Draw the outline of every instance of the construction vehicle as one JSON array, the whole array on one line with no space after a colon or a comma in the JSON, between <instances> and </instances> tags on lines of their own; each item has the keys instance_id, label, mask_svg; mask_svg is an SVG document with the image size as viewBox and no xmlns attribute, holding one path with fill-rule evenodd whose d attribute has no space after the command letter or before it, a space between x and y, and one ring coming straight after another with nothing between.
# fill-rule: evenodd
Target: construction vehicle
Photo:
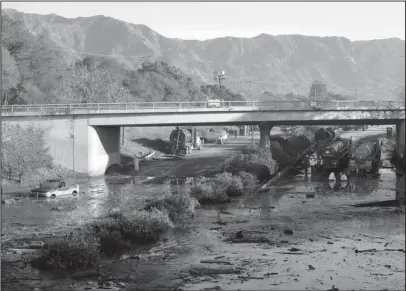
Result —
<instances>
[{"instance_id":1,"label":"construction vehicle","mask_svg":"<svg viewBox=\"0 0 406 291\"><path fill-rule=\"evenodd\" d=\"M351 139L337 138L331 143L327 145L324 149L319 152L316 168L318 168L317 172L327 172L327 173L340 171L348 166L351 147L352 142Z\"/></svg>"},{"instance_id":2,"label":"construction vehicle","mask_svg":"<svg viewBox=\"0 0 406 291\"><path fill-rule=\"evenodd\" d=\"M202 146L201 140L198 136L195 128L184 128L176 127L176 129L171 132L170 137L171 150L171 154L178 155L186 155L190 154L193 148L200 150Z\"/></svg>"},{"instance_id":3,"label":"construction vehicle","mask_svg":"<svg viewBox=\"0 0 406 291\"><path fill-rule=\"evenodd\" d=\"M199 132L202 143L214 143L225 144L228 140L228 133L224 130L215 130L212 128L207 131L203 131Z\"/></svg>"},{"instance_id":4,"label":"construction vehicle","mask_svg":"<svg viewBox=\"0 0 406 291\"><path fill-rule=\"evenodd\" d=\"M352 148L351 151L349 169L353 172L359 173L372 172L378 169L381 157L381 142L377 140L373 141L367 141L355 144Z\"/></svg>"}]
</instances>

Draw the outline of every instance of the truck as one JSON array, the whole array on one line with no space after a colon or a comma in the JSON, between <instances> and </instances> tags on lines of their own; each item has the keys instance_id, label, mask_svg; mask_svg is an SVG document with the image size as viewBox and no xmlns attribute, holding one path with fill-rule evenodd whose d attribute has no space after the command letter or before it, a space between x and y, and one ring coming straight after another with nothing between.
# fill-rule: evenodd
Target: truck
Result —
<instances>
[{"instance_id":1,"label":"truck","mask_svg":"<svg viewBox=\"0 0 406 291\"><path fill-rule=\"evenodd\" d=\"M210 108L220 108L221 106L221 101L223 100L217 99L210 99L212 100L207 100L207 107Z\"/></svg>"},{"instance_id":2,"label":"truck","mask_svg":"<svg viewBox=\"0 0 406 291\"><path fill-rule=\"evenodd\" d=\"M224 130L218 130L210 129L207 131L202 131L198 134L200 134L200 138L203 144L204 143L213 143L226 144L224 143L228 142L228 133Z\"/></svg>"},{"instance_id":3,"label":"truck","mask_svg":"<svg viewBox=\"0 0 406 291\"><path fill-rule=\"evenodd\" d=\"M170 137L170 150L171 154L178 155L186 155L190 154L193 148L200 150L202 146L201 139L197 135L196 128L184 128L176 127L176 129L171 132Z\"/></svg>"},{"instance_id":4,"label":"truck","mask_svg":"<svg viewBox=\"0 0 406 291\"><path fill-rule=\"evenodd\" d=\"M332 143L327 146L320 152L316 167L321 168L321 171L329 173L332 172L336 172L345 168L348 166L351 147L352 142L351 139L340 138L336 138Z\"/></svg>"},{"instance_id":5,"label":"truck","mask_svg":"<svg viewBox=\"0 0 406 291\"><path fill-rule=\"evenodd\" d=\"M349 168L351 172L361 173L372 172L378 169L381 158L381 142L376 140L374 141L367 141L358 143L353 146L351 150L350 161Z\"/></svg>"},{"instance_id":6,"label":"truck","mask_svg":"<svg viewBox=\"0 0 406 291\"><path fill-rule=\"evenodd\" d=\"M368 130L368 125L345 125L344 127L343 125L343 130L347 130L345 131L352 130L356 131L360 130L365 131L367 128Z\"/></svg>"},{"instance_id":7,"label":"truck","mask_svg":"<svg viewBox=\"0 0 406 291\"><path fill-rule=\"evenodd\" d=\"M71 195L76 196L79 192L79 186L78 184L74 185L68 185L68 184L65 180L61 179L49 179L39 184L39 187L31 190L31 196L42 197L50 197L52 198L65 195Z\"/></svg>"}]
</instances>

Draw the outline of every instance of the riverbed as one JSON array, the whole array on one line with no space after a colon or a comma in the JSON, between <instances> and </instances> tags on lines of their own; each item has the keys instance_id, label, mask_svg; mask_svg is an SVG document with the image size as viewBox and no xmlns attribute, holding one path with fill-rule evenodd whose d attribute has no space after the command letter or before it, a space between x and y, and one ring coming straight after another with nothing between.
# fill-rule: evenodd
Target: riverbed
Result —
<instances>
[{"instance_id":1,"label":"riverbed","mask_svg":"<svg viewBox=\"0 0 406 291\"><path fill-rule=\"evenodd\" d=\"M129 254L120 260L104 262L101 269L103 274L114 278L122 285L111 284L116 290L136 288L180 287L184 290L200 290L217 286L224 290L291 290L304 288L326 290L334 285L340 289L399 290L404 289L404 224L404 207L354 207L354 204L395 199L395 173L388 169L381 169L377 176L352 177L347 181L334 183L301 174L291 179L282 181L268 192L261 194L249 194L234 200L230 204L201 208L195 218L178 225L162 241L137 254ZM60 231L82 225L105 213L114 204L125 212L141 208L149 200L173 192L188 191L189 185L171 185L171 179L153 179L146 177L109 177L89 180L81 183L81 191L78 196L52 199L39 199L22 196L12 204L2 205L3 226L2 239L3 244L2 255L9 261L18 261L11 264L3 260L2 269L3 276L2 287L7 290L22 290L36 287L44 290L82 290L90 286L95 290L100 287L94 279L79 280L54 278L36 271L16 259L17 255L6 250L16 239L44 232L56 234ZM240 230L258 231L268 238L270 242L241 244L225 242L225 238ZM210 268L220 268L215 265L199 263L204 259L213 259L217 257L226 261L238 273L226 274L210 274ZM376 249L375 251L355 253L359 250ZM193 268L200 270L208 267L199 275ZM298 250L290 252L293 247Z\"/></svg>"}]
</instances>

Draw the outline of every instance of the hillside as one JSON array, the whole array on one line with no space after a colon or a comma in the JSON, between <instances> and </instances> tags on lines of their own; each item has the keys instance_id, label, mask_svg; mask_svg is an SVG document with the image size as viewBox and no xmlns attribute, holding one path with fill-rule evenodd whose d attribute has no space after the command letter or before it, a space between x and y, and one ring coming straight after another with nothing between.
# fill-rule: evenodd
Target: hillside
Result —
<instances>
[{"instance_id":1,"label":"hillside","mask_svg":"<svg viewBox=\"0 0 406 291\"><path fill-rule=\"evenodd\" d=\"M213 78L213 71L225 70L227 75L224 84L234 92L241 92L249 99L259 99L265 90L268 97L291 93L307 96L312 80L323 80L328 86L328 90L333 93L354 96L366 100L382 100L395 99L398 87L404 86L405 74L405 64L404 60L405 42L399 39L390 39L352 42L343 37L316 37L297 35L282 35L274 36L263 34L253 38L241 38L227 37L203 41L171 39L163 36L144 25L135 25L104 16L84 17L73 19L68 19L55 15L42 15L26 14L8 9L2 11L3 39L2 53L3 57L2 76L7 76L3 86L9 94L14 96L16 91L30 102L49 102L55 99L60 86L66 83L67 76L71 76L77 62L93 56L108 63L108 70L123 79L134 99L146 100L200 100L209 95L215 97L216 91ZM178 81L173 73L165 77L166 64L170 65L171 70L184 75ZM143 60L142 56L150 56L151 65L145 64L141 67ZM160 66L159 73L154 72L153 66ZM153 78L156 85L148 85Z\"/></svg>"}]
</instances>

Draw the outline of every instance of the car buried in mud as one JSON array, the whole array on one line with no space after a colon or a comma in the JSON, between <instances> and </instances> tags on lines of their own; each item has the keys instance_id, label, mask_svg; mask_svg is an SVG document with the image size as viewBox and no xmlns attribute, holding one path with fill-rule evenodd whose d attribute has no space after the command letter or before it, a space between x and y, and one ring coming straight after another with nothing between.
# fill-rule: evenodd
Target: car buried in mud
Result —
<instances>
[{"instance_id":1,"label":"car buried in mud","mask_svg":"<svg viewBox=\"0 0 406 291\"><path fill-rule=\"evenodd\" d=\"M41 197L52 197L52 198L60 196L71 195L76 196L79 192L79 185L77 184L74 186L68 186L66 182L64 180L60 179L50 179L41 183L39 187L31 190L31 194L32 196Z\"/></svg>"}]
</instances>

